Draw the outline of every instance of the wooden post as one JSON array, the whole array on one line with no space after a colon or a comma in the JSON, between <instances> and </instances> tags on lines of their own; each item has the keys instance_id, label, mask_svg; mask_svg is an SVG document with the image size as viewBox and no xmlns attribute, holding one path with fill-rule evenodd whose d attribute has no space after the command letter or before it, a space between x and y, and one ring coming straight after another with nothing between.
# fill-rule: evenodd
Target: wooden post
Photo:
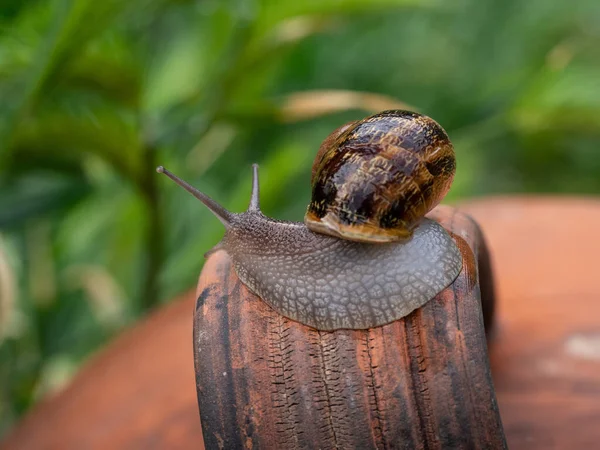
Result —
<instances>
[{"instance_id":1,"label":"wooden post","mask_svg":"<svg viewBox=\"0 0 600 450\"><path fill-rule=\"evenodd\" d=\"M490 373L484 324L491 325L493 310L493 289L488 257L480 230L469 217L448 207L439 207L429 216L441 223L454 237L463 255L463 269L456 281L431 301L405 318L381 327L365 330L318 331L282 317L247 289L236 276L226 253L218 251L209 258L202 273L194 321L194 347L198 400L206 448L315 449L362 449L381 448L432 449L503 449L506 444Z\"/></svg>"}]
</instances>

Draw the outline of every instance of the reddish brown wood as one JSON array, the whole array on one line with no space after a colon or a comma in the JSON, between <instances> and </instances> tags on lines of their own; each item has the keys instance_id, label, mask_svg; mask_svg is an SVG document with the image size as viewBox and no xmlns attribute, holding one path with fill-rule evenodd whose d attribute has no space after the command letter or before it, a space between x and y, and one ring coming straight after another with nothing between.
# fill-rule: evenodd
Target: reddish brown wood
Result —
<instances>
[{"instance_id":1,"label":"reddish brown wood","mask_svg":"<svg viewBox=\"0 0 600 450\"><path fill-rule=\"evenodd\" d=\"M194 342L200 408L207 448L309 448L415 448L505 448L505 443L489 369L477 279L477 262L473 252L479 249L479 231L468 217L449 208L439 208L435 216L454 235L463 255L464 267L457 280L433 300L406 318L382 327L359 331L345 330L321 332L284 318L246 289L233 272L228 256L223 252L214 254L206 264L200 282L200 293L196 308Z\"/></svg>"},{"instance_id":2,"label":"reddish brown wood","mask_svg":"<svg viewBox=\"0 0 600 450\"><path fill-rule=\"evenodd\" d=\"M597 347L600 334L600 288L597 273L600 239L596 238L600 223L600 200L572 198L518 198L478 199L463 208L480 223L487 237L491 254L498 298L495 330L490 345L492 373L510 450L595 449L600 436L600 354ZM73 449L202 448L194 382L191 335L194 295L190 293L186 298L167 306L117 339L104 351L92 359L64 392L37 405L0 444L0 449Z\"/></svg>"}]
</instances>

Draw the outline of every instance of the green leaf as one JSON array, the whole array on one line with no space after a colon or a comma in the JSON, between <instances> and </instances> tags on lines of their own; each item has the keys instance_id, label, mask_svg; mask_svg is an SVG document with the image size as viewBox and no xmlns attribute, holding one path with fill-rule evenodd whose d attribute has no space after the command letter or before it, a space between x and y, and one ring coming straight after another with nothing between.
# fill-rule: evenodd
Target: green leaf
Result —
<instances>
[{"instance_id":1,"label":"green leaf","mask_svg":"<svg viewBox=\"0 0 600 450\"><path fill-rule=\"evenodd\" d=\"M81 178L66 177L60 174L46 173L31 173L26 176L20 177L16 182L11 184L4 182L0 192L0 229L10 228L20 226L27 221L58 210L65 210L84 197L90 192L90 186Z\"/></svg>"},{"instance_id":2,"label":"green leaf","mask_svg":"<svg viewBox=\"0 0 600 450\"><path fill-rule=\"evenodd\" d=\"M39 96L44 93L76 55L83 51L88 42L100 32L125 9L127 3L114 0L99 2L88 0L71 1L65 0L55 0L30 9L22 19L25 23L24 28L28 29L32 23L39 24L40 19L49 18L43 31L34 42L30 52L29 64L24 72L13 74L18 81L13 86L16 90L11 93L11 103L5 107L0 116L0 140L5 144L0 156L11 149L15 132L20 122L36 104Z\"/></svg>"},{"instance_id":3,"label":"green leaf","mask_svg":"<svg viewBox=\"0 0 600 450\"><path fill-rule=\"evenodd\" d=\"M546 68L535 78L519 100L511 112L511 118L515 126L527 132L548 130L579 131L600 131L600 79L597 68L580 65L571 65L564 70L553 71Z\"/></svg>"},{"instance_id":4,"label":"green leaf","mask_svg":"<svg viewBox=\"0 0 600 450\"><path fill-rule=\"evenodd\" d=\"M81 109L72 114L58 109L50 109L22 123L15 137L15 144L20 158L81 160L87 153L95 154L109 163L126 178L134 182L139 180L142 162L139 138L135 127L126 116L119 115L109 109L91 109L83 105Z\"/></svg>"},{"instance_id":5,"label":"green leaf","mask_svg":"<svg viewBox=\"0 0 600 450\"><path fill-rule=\"evenodd\" d=\"M308 0L297 2L288 2L276 0L262 0L260 3L260 11L256 26L260 29L268 29L283 20L293 17L312 15L323 15L357 13L379 10L381 11L396 7L432 5L432 1L420 0Z\"/></svg>"}]
</instances>

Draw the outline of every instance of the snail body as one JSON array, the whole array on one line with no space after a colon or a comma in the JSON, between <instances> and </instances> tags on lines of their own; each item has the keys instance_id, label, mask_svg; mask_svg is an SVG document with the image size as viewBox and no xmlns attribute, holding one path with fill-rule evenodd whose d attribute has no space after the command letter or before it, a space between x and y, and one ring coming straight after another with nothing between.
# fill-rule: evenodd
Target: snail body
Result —
<instances>
[{"instance_id":1,"label":"snail body","mask_svg":"<svg viewBox=\"0 0 600 450\"><path fill-rule=\"evenodd\" d=\"M446 135L446 147L436 140L440 137L439 131L420 134L421 144L409 133L410 125L398 126L398 117L406 117L420 127L425 117L414 113L390 111L339 128L323 142L313 168L313 197L304 223L281 221L269 218L260 211L259 198L258 165L253 165L253 190L248 211L233 214L162 167L157 168L199 199L219 218L226 228L225 237L214 249L224 249L230 255L237 275L247 287L283 316L320 330L363 329L384 325L407 315L427 302L454 281L462 267L461 255L454 241L441 225L423 216L439 202L447 190L454 172L454 162L444 161L440 166L445 168L437 185L435 176L424 174L393 175L398 180L406 180L397 200L383 199L377 190L367 182L368 196L356 189L357 180L351 180L353 186L342 195L340 183L352 173L364 175L370 165L356 165L357 155L344 156L352 146L359 148L362 161L372 160L358 141L394 154L406 151L391 149L372 136L373 132L397 146L409 141L414 148L430 146L430 152L444 158L453 152ZM427 158L396 157L397 173L419 172L427 168ZM435 181L417 194L406 194L407 187L416 183L419 178ZM410 201L409 212L397 220L391 218L385 219L403 201ZM316 182L324 186L337 184L336 195L322 197L323 189L314 186ZM401 129L405 139L380 135L386 129L393 134ZM371 218L365 216L365 202L373 205ZM381 165L374 164L375 179L381 179ZM344 159L349 163L347 171L338 163ZM445 132L430 119L426 118L438 127L445 137ZM351 196L365 201L351 201ZM362 123L368 123L369 127L361 128Z\"/></svg>"}]
</instances>

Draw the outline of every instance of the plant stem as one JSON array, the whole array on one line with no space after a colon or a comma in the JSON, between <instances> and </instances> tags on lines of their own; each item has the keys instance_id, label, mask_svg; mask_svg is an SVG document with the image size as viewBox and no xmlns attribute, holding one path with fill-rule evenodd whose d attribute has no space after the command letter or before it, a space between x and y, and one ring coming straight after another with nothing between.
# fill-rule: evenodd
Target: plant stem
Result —
<instances>
[{"instance_id":1,"label":"plant stem","mask_svg":"<svg viewBox=\"0 0 600 450\"><path fill-rule=\"evenodd\" d=\"M148 226L146 232L146 250L147 258L145 274L144 274L140 305L143 311L147 311L153 308L159 301L158 280L161 271L164 258L164 239L163 226L159 206L159 194L155 169L156 165L155 150L152 146L148 145L143 149L143 164L141 177L142 179L142 191L146 204L148 216Z\"/></svg>"}]
</instances>

